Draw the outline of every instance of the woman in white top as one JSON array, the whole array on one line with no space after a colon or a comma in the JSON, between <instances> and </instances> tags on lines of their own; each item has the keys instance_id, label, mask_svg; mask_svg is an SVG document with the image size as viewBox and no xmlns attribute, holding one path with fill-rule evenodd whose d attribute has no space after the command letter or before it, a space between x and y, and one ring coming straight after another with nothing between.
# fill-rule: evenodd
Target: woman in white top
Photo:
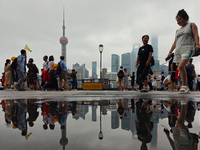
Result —
<instances>
[{"instance_id":1,"label":"woman in white top","mask_svg":"<svg viewBox=\"0 0 200 150\"><path fill-rule=\"evenodd\" d=\"M183 9L179 11L176 17L177 23L177 24L182 27L176 31L176 35L174 43L173 43L168 55L169 56L171 55L175 48L174 57L174 62L178 64L178 67L180 71L180 75L182 80L182 85L180 91L179 89L179 93L188 93L190 92L188 87L187 78L187 74L185 68L186 65L188 61L192 56L194 51L194 46L196 51L199 50L199 40L198 29L195 23L191 23L187 20L189 20L189 16L188 15L184 9Z\"/></svg>"}]
</instances>

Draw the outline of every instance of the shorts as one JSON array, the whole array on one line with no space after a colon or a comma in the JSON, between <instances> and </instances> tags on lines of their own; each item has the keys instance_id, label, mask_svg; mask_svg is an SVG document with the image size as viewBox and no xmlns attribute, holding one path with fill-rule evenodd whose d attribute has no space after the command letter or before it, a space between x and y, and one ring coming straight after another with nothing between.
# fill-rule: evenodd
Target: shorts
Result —
<instances>
[{"instance_id":1,"label":"shorts","mask_svg":"<svg viewBox=\"0 0 200 150\"><path fill-rule=\"evenodd\" d=\"M183 53L179 54L175 54L174 57L173 61L174 63L178 63L183 59L190 59L192 56L194 51L192 50L188 50L190 51L187 51Z\"/></svg>"},{"instance_id":2,"label":"shorts","mask_svg":"<svg viewBox=\"0 0 200 150\"><path fill-rule=\"evenodd\" d=\"M121 80L119 77L118 82L118 86L121 87L119 86L124 86L124 79L122 78Z\"/></svg>"}]
</instances>

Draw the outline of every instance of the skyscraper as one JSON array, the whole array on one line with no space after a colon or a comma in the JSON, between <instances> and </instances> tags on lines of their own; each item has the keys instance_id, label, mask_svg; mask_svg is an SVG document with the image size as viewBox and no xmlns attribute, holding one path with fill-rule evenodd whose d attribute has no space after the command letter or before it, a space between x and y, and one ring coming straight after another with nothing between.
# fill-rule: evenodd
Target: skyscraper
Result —
<instances>
[{"instance_id":1,"label":"skyscraper","mask_svg":"<svg viewBox=\"0 0 200 150\"><path fill-rule=\"evenodd\" d=\"M119 68L119 55L113 54L111 56L111 72L117 72Z\"/></svg>"},{"instance_id":2,"label":"skyscraper","mask_svg":"<svg viewBox=\"0 0 200 150\"><path fill-rule=\"evenodd\" d=\"M159 69L160 68L160 64L158 58L158 37L156 36L152 36L151 40L151 44L153 48L153 55L155 62L154 66L152 67L153 71L155 69Z\"/></svg>"},{"instance_id":3,"label":"skyscraper","mask_svg":"<svg viewBox=\"0 0 200 150\"><path fill-rule=\"evenodd\" d=\"M98 62L94 61L92 63L92 78L98 78L97 73L97 63Z\"/></svg>"},{"instance_id":4,"label":"skyscraper","mask_svg":"<svg viewBox=\"0 0 200 150\"><path fill-rule=\"evenodd\" d=\"M121 63L122 61L121 65L124 67L122 68L127 68L127 73L131 74L131 66L130 53L125 53L123 54L122 55L122 60Z\"/></svg>"},{"instance_id":5,"label":"skyscraper","mask_svg":"<svg viewBox=\"0 0 200 150\"><path fill-rule=\"evenodd\" d=\"M155 60L158 60L158 37L156 36L152 36L151 40L151 44L153 48L153 55Z\"/></svg>"},{"instance_id":6,"label":"skyscraper","mask_svg":"<svg viewBox=\"0 0 200 150\"><path fill-rule=\"evenodd\" d=\"M64 56L65 58L65 63L67 59L66 56L66 45L68 44L68 40L65 36L65 19L64 8L63 10L63 26L62 27L63 31L63 35L60 39L61 49L61 56Z\"/></svg>"},{"instance_id":7,"label":"skyscraper","mask_svg":"<svg viewBox=\"0 0 200 150\"><path fill-rule=\"evenodd\" d=\"M135 44L134 43L133 48L130 55L131 61L131 72L136 72L136 66L135 68L137 57L138 51L140 47L140 44Z\"/></svg>"}]
</instances>

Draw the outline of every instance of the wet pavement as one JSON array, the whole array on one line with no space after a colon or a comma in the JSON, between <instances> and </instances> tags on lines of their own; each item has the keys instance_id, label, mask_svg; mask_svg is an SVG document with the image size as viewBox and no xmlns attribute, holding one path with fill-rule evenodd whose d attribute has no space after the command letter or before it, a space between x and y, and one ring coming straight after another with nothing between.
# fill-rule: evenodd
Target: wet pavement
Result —
<instances>
[{"instance_id":1,"label":"wet pavement","mask_svg":"<svg viewBox=\"0 0 200 150\"><path fill-rule=\"evenodd\" d=\"M144 93L128 91L118 92L120 91L75 91L57 92L27 91L23 92L11 91L0 91L0 107L3 111L0 111L0 130L1 134L0 138L1 150L25 150L36 150L51 149L62 150L66 149L100 150L105 149L114 150L129 149L138 150L141 148L151 150L172 150L169 140L169 136L174 141L179 141L179 137L175 136L175 127L184 115L184 126L189 130L188 134L195 140L187 140L187 142L180 142L179 145L185 144L185 148L189 150L188 145L192 148L198 146L196 150L200 149L197 143L198 137L200 130L200 92L192 92L191 94L181 95L176 92L152 92ZM164 128L170 131L163 132ZM189 126L191 122L192 127Z\"/></svg>"}]
</instances>

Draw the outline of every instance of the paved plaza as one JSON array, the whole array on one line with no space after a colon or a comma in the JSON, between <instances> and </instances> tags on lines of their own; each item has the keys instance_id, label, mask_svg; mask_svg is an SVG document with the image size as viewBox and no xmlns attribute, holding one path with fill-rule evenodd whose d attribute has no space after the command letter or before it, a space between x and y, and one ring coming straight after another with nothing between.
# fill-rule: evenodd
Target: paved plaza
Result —
<instances>
[{"instance_id":1,"label":"paved plaza","mask_svg":"<svg viewBox=\"0 0 200 150\"><path fill-rule=\"evenodd\" d=\"M157 91L151 91L146 93L142 93L138 91L112 91L108 90L96 91L85 91L82 90L78 91L0 91L0 100L7 99L39 99L60 100L80 101L85 100L90 100L88 101L95 100L111 100L128 98L129 99L149 98L153 100L159 100L180 99L186 99L196 101L200 101L200 92L198 91L192 92L189 94L178 94L178 92Z\"/></svg>"}]
</instances>

